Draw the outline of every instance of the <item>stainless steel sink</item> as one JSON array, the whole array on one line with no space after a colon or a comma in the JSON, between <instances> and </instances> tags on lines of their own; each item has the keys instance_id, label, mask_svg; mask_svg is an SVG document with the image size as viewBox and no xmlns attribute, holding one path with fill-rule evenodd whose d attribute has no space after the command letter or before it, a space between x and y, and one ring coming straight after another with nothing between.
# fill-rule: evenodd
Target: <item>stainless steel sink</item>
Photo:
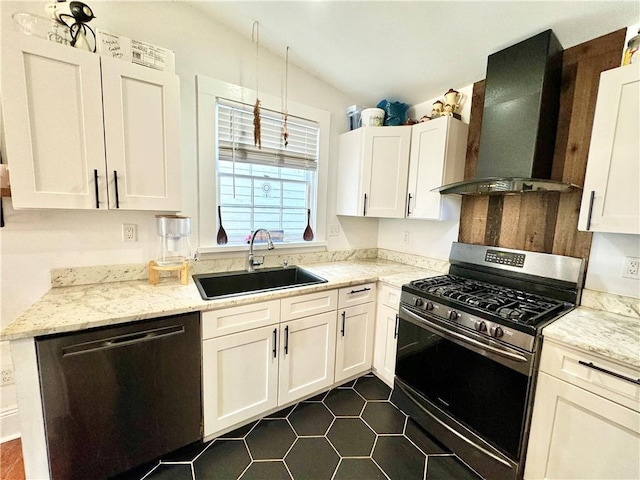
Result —
<instances>
[{"instance_id":1,"label":"stainless steel sink","mask_svg":"<svg viewBox=\"0 0 640 480\"><path fill-rule=\"evenodd\" d=\"M244 271L225 272L193 275L194 280L201 295L204 300L210 300L244 294L270 291L327 282L327 280L303 269L295 266L283 267L256 270L252 272Z\"/></svg>"}]
</instances>

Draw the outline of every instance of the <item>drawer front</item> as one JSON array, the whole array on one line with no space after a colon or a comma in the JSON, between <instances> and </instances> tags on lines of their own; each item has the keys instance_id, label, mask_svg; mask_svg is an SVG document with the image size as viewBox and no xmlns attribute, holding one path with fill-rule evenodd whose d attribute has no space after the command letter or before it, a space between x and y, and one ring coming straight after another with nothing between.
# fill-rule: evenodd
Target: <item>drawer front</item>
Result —
<instances>
[{"instance_id":1,"label":"drawer front","mask_svg":"<svg viewBox=\"0 0 640 480\"><path fill-rule=\"evenodd\" d=\"M376 283L368 283L366 284L358 285L350 287L342 288L339 290L338 303L338 308L345 308L351 306L375 301L376 295Z\"/></svg>"},{"instance_id":2,"label":"drawer front","mask_svg":"<svg viewBox=\"0 0 640 480\"><path fill-rule=\"evenodd\" d=\"M331 311L337 309L338 301L338 290L328 290L325 291L285 298L281 299L281 321L286 321Z\"/></svg>"},{"instance_id":3,"label":"drawer front","mask_svg":"<svg viewBox=\"0 0 640 480\"><path fill-rule=\"evenodd\" d=\"M616 374L635 380L640 379L640 371L636 369L606 360L593 355L546 340L543 346L541 358L540 370L558 378L613 401L636 411L640 411L640 385L618 377Z\"/></svg>"},{"instance_id":4,"label":"drawer front","mask_svg":"<svg viewBox=\"0 0 640 480\"><path fill-rule=\"evenodd\" d=\"M399 309L400 298L402 289L381 283L379 286L378 299L379 303L383 305L387 306L395 310Z\"/></svg>"},{"instance_id":5,"label":"drawer front","mask_svg":"<svg viewBox=\"0 0 640 480\"><path fill-rule=\"evenodd\" d=\"M270 301L262 302L217 310L202 313L202 326L203 340L216 337L278 323L280 319L280 300L274 300Z\"/></svg>"}]
</instances>

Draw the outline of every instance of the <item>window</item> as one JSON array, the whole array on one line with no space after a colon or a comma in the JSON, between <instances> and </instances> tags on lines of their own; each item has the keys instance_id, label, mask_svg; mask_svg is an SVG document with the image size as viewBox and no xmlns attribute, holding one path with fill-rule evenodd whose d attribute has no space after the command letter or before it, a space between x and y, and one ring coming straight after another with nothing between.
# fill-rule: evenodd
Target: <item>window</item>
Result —
<instances>
[{"instance_id":1,"label":"window","mask_svg":"<svg viewBox=\"0 0 640 480\"><path fill-rule=\"evenodd\" d=\"M250 233L259 228L270 229L274 241L301 242L307 222L307 211L312 209L315 199L317 176L319 125L315 122L289 115L287 121L288 143L285 148L282 136L284 119L282 113L261 108L261 148L254 146L253 106L218 98L216 107L218 146L218 159L215 172L217 187L217 203L221 208L223 223L230 244L246 243Z\"/></svg>"},{"instance_id":2,"label":"window","mask_svg":"<svg viewBox=\"0 0 640 480\"><path fill-rule=\"evenodd\" d=\"M253 141L253 106L256 96L255 91L198 74L197 79L198 210L197 235L199 253L247 250L246 237L254 228L267 228L277 232L275 241L282 238L288 248L320 250L325 249L325 235L331 115L328 111L290 101L288 122L289 142L286 150L281 143L282 116L281 111L282 97L260 93L261 109L262 150L255 148ZM221 207L222 223L229 239L227 245L216 245L218 226L217 207ZM306 222L307 209L311 210L311 225L314 231L314 241L301 241Z\"/></svg>"}]
</instances>

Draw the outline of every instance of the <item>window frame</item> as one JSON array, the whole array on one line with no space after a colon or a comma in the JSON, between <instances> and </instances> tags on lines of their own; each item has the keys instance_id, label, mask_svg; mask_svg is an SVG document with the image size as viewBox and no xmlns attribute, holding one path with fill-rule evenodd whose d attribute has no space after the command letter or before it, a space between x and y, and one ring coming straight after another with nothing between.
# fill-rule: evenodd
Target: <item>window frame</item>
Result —
<instances>
[{"instance_id":1,"label":"window frame","mask_svg":"<svg viewBox=\"0 0 640 480\"><path fill-rule=\"evenodd\" d=\"M250 89L201 75L196 76L198 175L198 223L196 236L198 240L197 253L206 253L244 251L248 250L248 245L219 245L215 244L217 231L217 191L216 172L217 150L216 119L216 98L220 97L247 104L254 104L256 96L255 90ZM315 223L314 240L310 242L297 242L278 244L278 250L302 249L320 251L326 250L326 216L330 131L330 112L289 101L288 108L289 114L318 122L320 129L320 134L315 199L311 200L312 218L315 210ZM259 93L262 107L280 112L282 98L265 93Z\"/></svg>"}]
</instances>

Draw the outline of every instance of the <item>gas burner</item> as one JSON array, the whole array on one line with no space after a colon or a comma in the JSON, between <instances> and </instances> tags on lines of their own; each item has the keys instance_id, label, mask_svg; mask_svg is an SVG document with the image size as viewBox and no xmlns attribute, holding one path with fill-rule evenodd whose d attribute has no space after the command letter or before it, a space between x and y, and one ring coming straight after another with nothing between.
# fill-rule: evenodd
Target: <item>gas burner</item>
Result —
<instances>
[{"instance_id":1,"label":"gas burner","mask_svg":"<svg viewBox=\"0 0 640 480\"><path fill-rule=\"evenodd\" d=\"M563 302L503 286L453 275L444 275L436 277L422 279L411 282L410 285L422 292L423 296L433 301L444 298L451 305L455 304L464 305L467 311L471 313L483 313L491 318L497 318L517 323L528 324L534 324L538 321L549 316L563 308Z\"/></svg>"}]
</instances>

